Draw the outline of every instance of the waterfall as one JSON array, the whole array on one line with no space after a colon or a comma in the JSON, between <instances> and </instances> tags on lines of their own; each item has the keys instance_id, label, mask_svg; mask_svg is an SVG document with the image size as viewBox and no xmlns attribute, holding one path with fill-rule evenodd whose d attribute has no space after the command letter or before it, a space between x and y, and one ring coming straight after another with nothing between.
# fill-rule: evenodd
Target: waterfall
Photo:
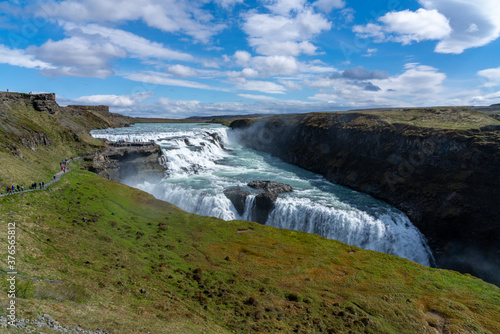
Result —
<instances>
[{"instance_id":1,"label":"waterfall","mask_svg":"<svg viewBox=\"0 0 500 334\"><path fill-rule=\"evenodd\" d=\"M266 225L318 234L327 238L341 241L345 243L363 248L401 256L425 265L430 265L430 251L422 235L403 213L384 213L379 215L369 214L363 211L352 208L348 210L322 206L312 203L307 199L298 200L294 198L286 197L277 199L275 208L269 215Z\"/></svg>"},{"instance_id":2,"label":"waterfall","mask_svg":"<svg viewBox=\"0 0 500 334\"><path fill-rule=\"evenodd\" d=\"M139 184L131 184L126 179L122 182L152 194L157 198L167 201L188 212L230 220L238 219L253 220L255 216L255 198L257 191L246 186L248 182L255 180L270 180L290 184L295 190L291 193L280 194L265 224L275 227L302 231L319 235L363 248L387 253L406 258L425 265L433 264L432 254L423 236L402 212L370 197L331 183L318 175L285 163L267 154L246 149L228 136L230 129L217 125L175 124L139 124L130 128L99 130L93 131L93 136L110 140L145 141L153 140L161 146L163 154L161 161L167 169L165 178L159 183L144 182ZM224 195L224 190L233 187L239 187L251 193L245 199L244 213L239 215L232 202Z\"/></svg>"}]
</instances>

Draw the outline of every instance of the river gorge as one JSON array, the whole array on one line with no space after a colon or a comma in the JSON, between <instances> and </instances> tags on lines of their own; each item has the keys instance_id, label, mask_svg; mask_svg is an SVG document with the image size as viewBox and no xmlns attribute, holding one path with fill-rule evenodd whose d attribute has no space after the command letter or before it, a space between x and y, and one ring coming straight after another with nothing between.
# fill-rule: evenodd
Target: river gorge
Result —
<instances>
[{"instance_id":1,"label":"river gorge","mask_svg":"<svg viewBox=\"0 0 500 334\"><path fill-rule=\"evenodd\" d=\"M163 154L159 162L166 168L165 176L159 183L155 180L138 181L134 175L123 175L120 181L126 184L148 192L189 212L231 220L238 219L258 221L267 225L317 234L363 248L400 256L428 266L434 263L433 256L425 238L404 213L373 197L330 182L320 175L285 162L269 154L245 147L238 131L216 124L136 124L131 127L91 131L94 137L115 141L119 140L148 142L153 140L160 145ZM259 180L272 181L290 185L294 191L279 194L269 212L262 218L258 219L259 211L256 201L259 191L249 186L250 182ZM237 189L246 195L240 208L225 194L232 189Z\"/></svg>"}]
</instances>

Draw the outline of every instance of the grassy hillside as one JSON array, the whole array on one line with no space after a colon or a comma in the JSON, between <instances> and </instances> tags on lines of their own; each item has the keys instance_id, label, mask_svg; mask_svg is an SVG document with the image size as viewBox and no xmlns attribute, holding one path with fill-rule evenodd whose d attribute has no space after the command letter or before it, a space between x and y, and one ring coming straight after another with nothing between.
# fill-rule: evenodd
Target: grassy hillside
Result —
<instances>
[{"instance_id":1,"label":"grassy hillside","mask_svg":"<svg viewBox=\"0 0 500 334\"><path fill-rule=\"evenodd\" d=\"M89 130L112 126L113 121L92 110L64 108L57 114L52 114L35 110L29 99L35 95L12 93L3 93L0 107L0 192L5 191L5 186L10 185L24 184L25 187L36 181L49 181L54 172L59 168L59 162L66 158L97 150L102 147L102 143L90 136Z\"/></svg>"},{"instance_id":2,"label":"grassy hillside","mask_svg":"<svg viewBox=\"0 0 500 334\"><path fill-rule=\"evenodd\" d=\"M363 250L315 235L278 229L244 221L225 222L218 219L192 215L142 192L83 171L73 170L50 190L0 198L0 223L5 227L7 222L16 222L18 241L17 266L22 276L62 282L58 284L24 281L20 285L26 292L20 302L18 317L33 318L46 313L66 325L85 324L86 328L104 328L115 333L220 333L289 332L310 333L322 332L339 333L495 333L500 327L500 289L476 278L449 271L428 268L404 259L381 253ZM6 245L6 227L0 230L0 244ZM2 250L0 262L6 268L6 254ZM1 304L6 305L6 294L1 294Z\"/></svg>"}]
</instances>

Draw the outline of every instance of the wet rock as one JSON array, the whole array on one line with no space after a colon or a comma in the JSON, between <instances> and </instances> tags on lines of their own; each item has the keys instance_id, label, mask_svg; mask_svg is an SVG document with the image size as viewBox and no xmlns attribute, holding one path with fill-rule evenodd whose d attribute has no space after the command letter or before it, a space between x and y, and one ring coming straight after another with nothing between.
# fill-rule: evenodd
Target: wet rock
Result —
<instances>
[{"instance_id":1,"label":"wet rock","mask_svg":"<svg viewBox=\"0 0 500 334\"><path fill-rule=\"evenodd\" d=\"M259 194L255 197L255 204L253 218L257 223L265 224L271 211L274 209L275 203L280 193L289 192L293 191L293 188L289 185L281 183L270 181L252 181L247 185L255 189L264 190Z\"/></svg>"},{"instance_id":2,"label":"wet rock","mask_svg":"<svg viewBox=\"0 0 500 334\"><path fill-rule=\"evenodd\" d=\"M274 209L275 204L278 194L274 193L267 192L263 192L256 196L255 201L254 213L253 217L256 222L263 224L265 224L271 211Z\"/></svg>"},{"instance_id":3,"label":"wet rock","mask_svg":"<svg viewBox=\"0 0 500 334\"><path fill-rule=\"evenodd\" d=\"M288 192L292 192L293 190L292 186L285 184L277 182L269 181L252 181L247 184L250 187L257 189L261 189L267 192L279 194L280 193Z\"/></svg>"},{"instance_id":4,"label":"wet rock","mask_svg":"<svg viewBox=\"0 0 500 334\"><path fill-rule=\"evenodd\" d=\"M251 219L261 224L265 224L270 213L274 208L275 203L280 193L289 192L293 191L293 188L289 185L271 181L252 181L246 185L250 187L261 191L255 198L255 202L252 210ZM247 198L251 193L239 187L225 189L224 193L227 198L231 200L239 215L243 215L245 211L246 201Z\"/></svg>"},{"instance_id":5,"label":"wet rock","mask_svg":"<svg viewBox=\"0 0 500 334\"><path fill-rule=\"evenodd\" d=\"M243 215L243 214L245 210L245 205L246 199L250 193L250 192L244 190L238 187L233 187L235 188L231 188L224 190L224 195L232 202L236 209L239 215Z\"/></svg>"}]
</instances>

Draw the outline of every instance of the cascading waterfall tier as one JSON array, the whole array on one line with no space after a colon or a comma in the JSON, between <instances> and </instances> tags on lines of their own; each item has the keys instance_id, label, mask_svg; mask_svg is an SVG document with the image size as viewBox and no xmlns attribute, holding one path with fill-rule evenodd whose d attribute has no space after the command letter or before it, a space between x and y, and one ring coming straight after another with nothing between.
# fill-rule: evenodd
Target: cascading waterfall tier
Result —
<instances>
[{"instance_id":1,"label":"cascading waterfall tier","mask_svg":"<svg viewBox=\"0 0 500 334\"><path fill-rule=\"evenodd\" d=\"M252 220L255 215L255 197L258 192L247 186L248 182L256 180L269 180L292 185L294 192L280 194L266 221L266 225L314 233L350 244L403 257L425 265L431 265L433 261L432 254L423 236L403 213L388 205L371 197L331 183L320 176L284 162L267 154L244 148L230 129L216 124L138 124L131 127L93 131L92 136L109 140L144 141L154 141L161 146L164 155L161 161L167 169L167 176L159 183L145 182L133 185L125 178L124 183L148 192L189 212L230 220L237 219ZM245 200L243 214L239 214L230 200L224 194L224 190L237 186L250 193Z\"/></svg>"}]
</instances>

